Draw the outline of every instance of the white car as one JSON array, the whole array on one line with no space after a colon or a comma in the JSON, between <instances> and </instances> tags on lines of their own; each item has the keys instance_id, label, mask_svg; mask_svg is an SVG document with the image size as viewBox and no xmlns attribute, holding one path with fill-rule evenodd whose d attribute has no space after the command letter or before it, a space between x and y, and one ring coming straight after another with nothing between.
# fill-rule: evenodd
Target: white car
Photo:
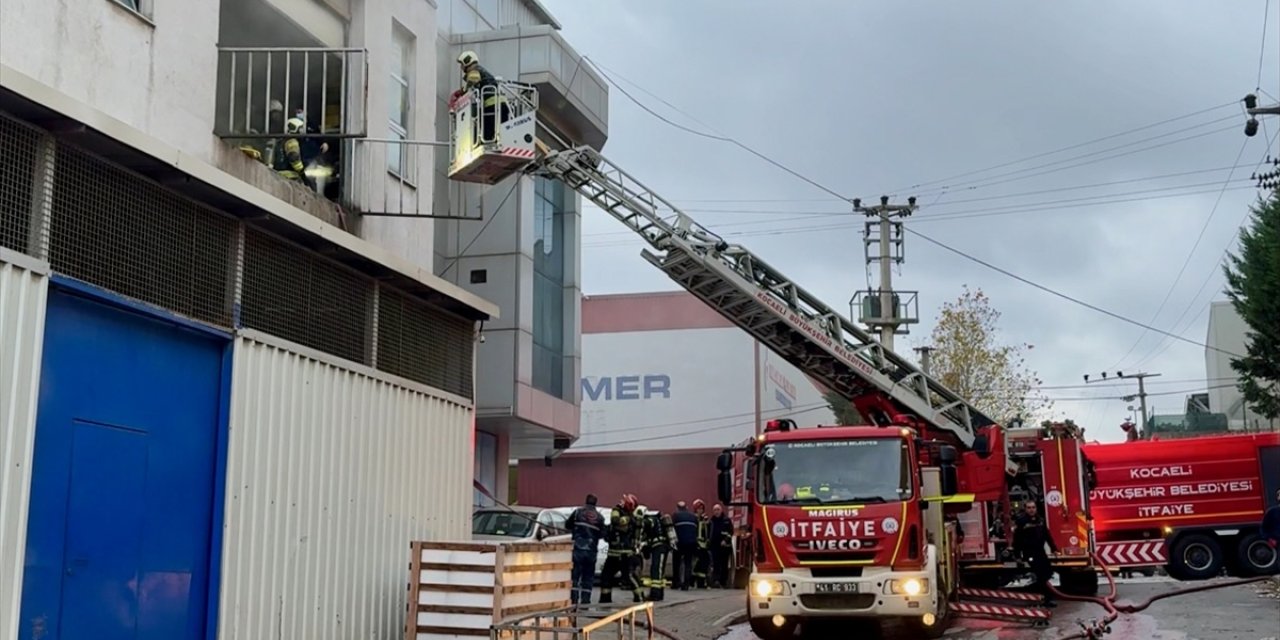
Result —
<instances>
[{"instance_id":1,"label":"white car","mask_svg":"<svg viewBox=\"0 0 1280 640\"><path fill-rule=\"evenodd\" d=\"M602 574L604 564L608 553L608 545L603 536L597 545L599 549L596 560L596 575ZM579 507L558 507L550 510L561 516L564 521ZM609 523L611 515L611 510L597 506L597 511L601 514L605 527Z\"/></svg>"},{"instance_id":2,"label":"white car","mask_svg":"<svg viewBox=\"0 0 1280 640\"><path fill-rule=\"evenodd\" d=\"M513 542L520 541L569 540L568 533L565 527L566 516L553 509L521 506L496 506L477 509L473 513L472 539L480 541L500 541Z\"/></svg>"}]
</instances>

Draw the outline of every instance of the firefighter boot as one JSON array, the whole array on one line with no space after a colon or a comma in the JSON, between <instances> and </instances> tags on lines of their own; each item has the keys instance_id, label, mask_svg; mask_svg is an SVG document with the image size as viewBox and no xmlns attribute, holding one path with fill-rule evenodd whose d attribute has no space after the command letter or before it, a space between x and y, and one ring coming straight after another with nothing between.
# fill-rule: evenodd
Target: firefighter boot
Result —
<instances>
[{"instance_id":1,"label":"firefighter boot","mask_svg":"<svg viewBox=\"0 0 1280 640\"><path fill-rule=\"evenodd\" d=\"M611 589L602 589L600 595L598 602L600 604L612 604L612 594Z\"/></svg>"},{"instance_id":2,"label":"firefighter boot","mask_svg":"<svg viewBox=\"0 0 1280 640\"><path fill-rule=\"evenodd\" d=\"M650 588L648 600L652 602L662 602L664 599L664 587L660 586L655 586Z\"/></svg>"},{"instance_id":3,"label":"firefighter boot","mask_svg":"<svg viewBox=\"0 0 1280 640\"><path fill-rule=\"evenodd\" d=\"M639 588L633 591L633 603L640 603L644 601L642 594L642 592Z\"/></svg>"}]
</instances>

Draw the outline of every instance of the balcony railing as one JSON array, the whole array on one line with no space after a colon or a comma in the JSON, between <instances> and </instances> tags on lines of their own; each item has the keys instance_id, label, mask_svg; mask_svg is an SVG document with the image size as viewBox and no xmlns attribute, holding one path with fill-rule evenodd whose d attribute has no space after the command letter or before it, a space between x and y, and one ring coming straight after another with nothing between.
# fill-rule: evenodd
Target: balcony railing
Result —
<instances>
[{"instance_id":1,"label":"balcony railing","mask_svg":"<svg viewBox=\"0 0 1280 640\"><path fill-rule=\"evenodd\" d=\"M465 211L453 211L449 198L431 197L436 194L430 182L436 179L438 162L447 159L449 142L398 139L394 138L363 138L350 141L349 179L344 180L344 204L352 210L366 216L390 216L424 218L476 219L479 214L468 216ZM438 189L448 189L449 181L434 185Z\"/></svg>"},{"instance_id":2,"label":"balcony railing","mask_svg":"<svg viewBox=\"0 0 1280 640\"><path fill-rule=\"evenodd\" d=\"M226 138L250 139L277 138L287 134L286 123L290 118L301 116L306 124L305 131L290 135L295 137L328 138L361 138L367 134L368 61L366 49L352 48L219 47L217 104L214 134Z\"/></svg>"}]
</instances>

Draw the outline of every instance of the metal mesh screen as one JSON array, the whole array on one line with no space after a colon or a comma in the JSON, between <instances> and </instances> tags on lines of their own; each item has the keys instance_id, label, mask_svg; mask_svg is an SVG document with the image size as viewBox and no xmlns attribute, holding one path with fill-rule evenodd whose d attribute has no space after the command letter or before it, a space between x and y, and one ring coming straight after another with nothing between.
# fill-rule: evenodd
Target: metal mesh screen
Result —
<instances>
[{"instance_id":1,"label":"metal mesh screen","mask_svg":"<svg viewBox=\"0 0 1280 640\"><path fill-rule=\"evenodd\" d=\"M374 284L371 279L320 257L298 246L260 231L248 229L245 236L245 254L241 310L241 324L350 360L367 364L371 362L369 341Z\"/></svg>"},{"instance_id":2,"label":"metal mesh screen","mask_svg":"<svg viewBox=\"0 0 1280 640\"><path fill-rule=\"evenodd\" d=\"M379 290L377 345L378 349L377 368L386 372L423 383L468 398L473 396L473 356L474 326L472 322L421 302L403 294L384 287Z\"/></svg>"},{"instance_id":3,"label":"metal mesh screen","mask_svg":"<svg viewBox=\"0 0 1280 640\"><path fill-rule=\"evenodd\" d=\"M22 252L27 252L32 206L32 191L37 148L42 133L13 119L0 115L0 246Z\"/></svg>"},{"instance_id":4,"label":"metal mesh screen","mask_svg":"<svg viewBox=\"0 0 1280 640\"><path fill-rule=\"evenodd\" d=\"M144 178L67 144L57 145L51 217L49 260L54 270L138 300L222 327L231 327L234 220L176 194Z\"/></svg>"}]
</instances>

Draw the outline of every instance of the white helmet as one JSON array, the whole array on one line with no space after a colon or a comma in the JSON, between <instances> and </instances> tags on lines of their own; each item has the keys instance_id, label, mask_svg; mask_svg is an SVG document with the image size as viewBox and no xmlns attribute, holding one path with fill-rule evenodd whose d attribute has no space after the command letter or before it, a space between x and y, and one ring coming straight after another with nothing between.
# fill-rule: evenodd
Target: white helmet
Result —
<instances>
[{"instance_id":1,"label":"white helmet","mask_svg":"<svg viewBox=\"0 0 1280 640\"><path fill-rule=\"evenodd\" d=\"M647 516L648 512L647 507L643 505L639 505L635 510L635 515L638 517L643 518Z\"/></svg>"},{"instance_id":2,"label":"white helmet","mask_svg":"<svg viewBox=\"0 0 1280 640\"><path fill-rule=\"evenodd\" d=\"M464 67L466 67L474 64L478 64L479 60L477 54L473 51L468 50L462 52L457 59L457 62Z\"/></svg>"}]
</instances>

